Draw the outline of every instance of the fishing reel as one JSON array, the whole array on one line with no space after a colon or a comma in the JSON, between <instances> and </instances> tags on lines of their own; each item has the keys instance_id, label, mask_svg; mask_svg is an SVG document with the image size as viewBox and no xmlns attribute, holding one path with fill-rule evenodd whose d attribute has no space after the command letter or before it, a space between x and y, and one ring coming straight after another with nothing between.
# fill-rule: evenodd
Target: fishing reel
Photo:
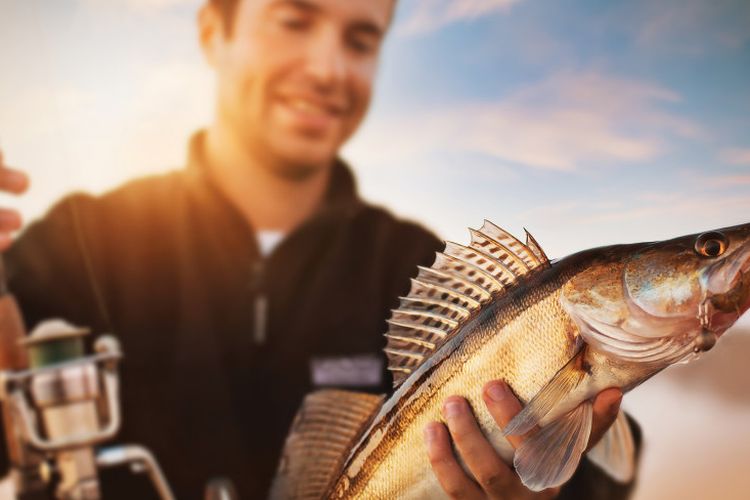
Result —
<instances>
[{"instance_id":1,"label":"fishing reel","mask_svg":"<svg viewBox=\"0 0 750 500\"><path fill-rule=\"evenodd\" d=\"M162 500L175 498L156 460L146 448L135 445L96 448L101 444L113 438L120 428L121 420L117 366L122 356L118 340L111 336L100 336L94 344L94 353L86 356L83 338L89 333L88 329L76 328L58 319L40 324L30 336L19 341L28 354L28 369L0 371L0 397L3 407L5 429L11 456L11 476L15 484L17 499L48 498L46 492L54 490L55 498L70 500L95 500L101 498L98 476L99 469L129 465L134 472L146 472Z\"/></svg>"}]
</instances>

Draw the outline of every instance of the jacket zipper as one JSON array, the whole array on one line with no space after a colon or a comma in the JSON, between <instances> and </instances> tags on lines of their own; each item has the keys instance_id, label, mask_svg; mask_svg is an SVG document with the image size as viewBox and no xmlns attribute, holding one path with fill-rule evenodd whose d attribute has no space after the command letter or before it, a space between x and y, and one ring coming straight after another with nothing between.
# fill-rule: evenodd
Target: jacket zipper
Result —
<instances>
[{"instance_id":1,"label":"jacket zipper","mask_svg":"<svg viewBox=\"0 0 750 500\"><path fill-rule=\"evenodd\" d=\"M262 277L264 269L264 260L260 259L254 263L252 273L250 287L254 294L253 307L254 314L253 331L252 337L255 344L262 345L266 342L267 338L268 296L262 291Z\"/></svg>"}]
</instances>

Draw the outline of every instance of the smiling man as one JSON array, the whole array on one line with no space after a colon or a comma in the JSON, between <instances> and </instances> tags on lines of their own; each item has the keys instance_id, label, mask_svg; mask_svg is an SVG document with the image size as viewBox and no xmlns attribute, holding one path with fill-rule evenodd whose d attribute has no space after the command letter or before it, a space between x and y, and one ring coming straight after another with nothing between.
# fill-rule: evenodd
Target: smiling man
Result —
<instances>
[{"instance_id":1,"label":"smiling man","mask_svg":"<svg viewBox=\"0 0 750 500\"><path fill-rule=\"evenodd\" d=\"M122 373L124 424L120 441L143 443L156 454L179 498L199 498L207 480L224 475L235 483L241 498L261 498L266 495L287 430L304 394L321 386L383 392L391 387L381 353L385 321L398 296L405 293L418 264L429 265L441 244L430 232L359 199L351 172L338 156L342 144L357 130L369 105L381 44L393 16L394 0L210 0L199 12L199 38L207 61L216 73L216 108L214 123L190 140L187 168L164 175L137 180L101 197L73 195L59 202L43 219L32 224L6 253L10 282L29 326L49 317L61 317L99 332L112 331L121 339L126 357ZM532 497L486 443L463 399L453 398L446 405L446 423L429 427L427 446L438 479L454 497ZM148 498L149 486L125 472L103 476L104 498ZM492 381L486 389L488 407L499 422L507 421L520 407L514 397L503 397L503 385ZM595 440L608 427L620 403L616 390L597 398ZM627 491L585 471L575 491L592 483L609 497ZM0 246L9 245L9 233L21 224L15 211L0 211ZM1 168L0 186L7 191L22 191L27 183L21 173ZM451 448L451 436L472 472L461 469Z\"/></svg>"}]
</instances>

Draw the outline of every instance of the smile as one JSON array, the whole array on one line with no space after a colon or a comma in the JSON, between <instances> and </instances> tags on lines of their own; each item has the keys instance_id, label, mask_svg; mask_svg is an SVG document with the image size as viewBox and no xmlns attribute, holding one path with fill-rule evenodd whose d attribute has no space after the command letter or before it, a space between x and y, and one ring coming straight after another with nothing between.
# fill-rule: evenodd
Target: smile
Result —
<instances>
[{"instance_id":1,"label":"smile","mask_svg":"<svg viewBox=\"0 0 750 500\"><path fill-rule=\"evenodd\" d=\"M340 104L317 99L311 99L303 97L289 97L282 98L282 102L290 109L296 112L309 115L317 115L335 117L340 116L343 112L343 108Z\"/></svg>"}]
</instances>

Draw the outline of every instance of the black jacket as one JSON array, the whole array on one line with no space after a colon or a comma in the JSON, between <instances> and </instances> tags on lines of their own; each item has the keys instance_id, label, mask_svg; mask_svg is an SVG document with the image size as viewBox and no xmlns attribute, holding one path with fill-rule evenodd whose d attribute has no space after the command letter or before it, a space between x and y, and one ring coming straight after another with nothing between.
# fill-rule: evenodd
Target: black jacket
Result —
<instances>
[{"instance_id":1,"label":"black jacket","mask_svg":"<svg viewBox=\"0 0 750 500\"><path fill-rule=\"evenodd\" d=\"M397 295L404 295L418 264L430 265L440 241L421 226L397 220L385 210L365 204L358 198L351 172L341 164L336 165L322 210L287 238L265 259L260 256L253 230L214 185L201 157L201 135L192 141L188 169L136 181L100 197L73 195L58 203L44 218L29 227L6 255L10 289L16 295L29 328L45 318L62 317L76 324L90 326L98 333L112 331L120 338L125 355L121 370L124 425L118 441L144 444L154 452L179 498L201 498L205 481L215 476L228 476L236 485L242 498L260 498L267 490L286 432L304 394L312 390L311 363L329 363L322 370L322 382L337 386L336 366L368 372L355 388L384 393L390 388L381 353L389 310L397 305ZM105 480L105 498L148 498L130 488L136 481L124 470Z\"/></svg>"}]
</instances>

